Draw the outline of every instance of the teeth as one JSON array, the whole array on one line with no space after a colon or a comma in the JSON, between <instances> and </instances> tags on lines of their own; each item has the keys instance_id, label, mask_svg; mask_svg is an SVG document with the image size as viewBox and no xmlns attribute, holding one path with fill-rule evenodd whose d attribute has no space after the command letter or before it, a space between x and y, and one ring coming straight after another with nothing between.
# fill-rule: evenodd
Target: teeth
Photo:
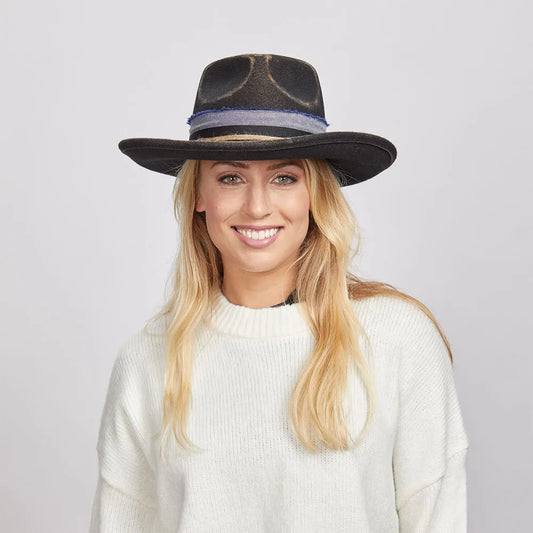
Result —
<instances>
[{"instance_id":1,"label":"teeth","mask_svg":"<svg viewBox=\"0 0 533 533\"><path fill-rule=\"evenodd\" d=\"M277 232L279 228L272 228L268 230L260 230L259 232L252 230L240 229L236 228L238 232L252 239L257 240L261 240L272 236Z\"/></svg>"}]
</instances>

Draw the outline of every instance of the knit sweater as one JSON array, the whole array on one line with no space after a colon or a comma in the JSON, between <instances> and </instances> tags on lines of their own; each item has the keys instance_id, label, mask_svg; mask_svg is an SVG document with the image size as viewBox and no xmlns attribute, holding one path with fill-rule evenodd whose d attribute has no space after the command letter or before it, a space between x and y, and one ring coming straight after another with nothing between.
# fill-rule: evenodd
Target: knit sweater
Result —
<instances>
[{"instance_id":1,"label":"knit sweater","mask_svg":"<svg viewBox=\"0 0 533 533\"><path fill-rule=\"evenodd\" d=\"M159 318L151 327L151 335L141 330L121 346L114 364L103 411L97 447L99 473L91 520L91 532L258 533L262 532L393 533L462 533L466 531L466 458L468 442L454 381L453 368L445 345L433 322L414 304L398 298L382 296L351 302L369 340L360 339L361 347L373 373L377 404L372 423L361 444L345 452L322 447L315 454L305 449L290 430L288 415L289 396L315 342L301 312L301 303L258 309L233 304L219 291L216 304L217 315L210 325L203 324L195 331L192 397L187 428L188 437L202 452L184 452L171 437L167 455L160 457L160 436L165 365L165 318ZM363 385L356 372L351 372L344 404L349 433L355 439L365 422L367 403Z\"/></svg>"}]
</instances>

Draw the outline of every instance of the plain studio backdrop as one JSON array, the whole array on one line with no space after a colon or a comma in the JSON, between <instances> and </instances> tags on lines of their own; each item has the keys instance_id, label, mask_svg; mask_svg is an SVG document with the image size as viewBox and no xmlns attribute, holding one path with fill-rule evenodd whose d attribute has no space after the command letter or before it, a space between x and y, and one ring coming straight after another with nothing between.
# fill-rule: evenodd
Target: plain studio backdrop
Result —
<instances>
[{"instance_id":1,"label":"plain studio backdrop","mask_svg":"<svg viewBox=\"0 0 533 533\"><path fill-rule=\"evenodd\" d=\"M205 2L73 1L21 2L7 0L1 5L1 100L2 192L0 198L2 236L1 287L2 366L0 370L1 440L0 529L10 532L87 532L97 476L96 440L109 377L118 348L158 310L177 243L177 225L172 214L172 178L143 169L120 153L116 143L126 137L188 138L187 118L190 114L203 67L217 58L248 52L291 55L315 65L321 80L330 131L363 131L387 137L398 147L398 161L380 176L344 190L362 228L362 246L352 270L364 278L388 282L421 300L432 310L450 340L455 360L455 378L470 442L467 464L469 532L524 532L531 526L532 430L531 365L531 242L532 42L530 2L522 1L405 1Z\"/></svg>"}]
</instances>

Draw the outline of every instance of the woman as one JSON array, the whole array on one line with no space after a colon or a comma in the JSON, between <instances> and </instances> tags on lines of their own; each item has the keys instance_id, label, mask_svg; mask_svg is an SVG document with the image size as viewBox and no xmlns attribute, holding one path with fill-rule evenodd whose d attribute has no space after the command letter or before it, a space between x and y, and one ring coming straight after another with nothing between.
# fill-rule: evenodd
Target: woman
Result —
<instances>
[{"instance_id":1,"label":"woman","mask_svg":"<svg viewBox=\"0 0 533 533\"><path fill-rule=\"evenodd\" d=\"M216 61L205 68L197 94L189 141L132 138L119 143L122 151L145 168L176 176L175 211L180 222L181 244L176 263L173 293L160 313L121 348L113 368L98 440L99 475L90 531L259 532L355 531L360 532L466 532L466 487L465 464L468 442L456 393L449 345L432 314L422 303L384 283L364 281L347 272L356 230L355 220L340 187L368 180L391 165L396 155L393 144L378 136L348 132L327 133L319 80L312 66L296 59L272 55L243 55Z\"/></svg>"}]
</instances>

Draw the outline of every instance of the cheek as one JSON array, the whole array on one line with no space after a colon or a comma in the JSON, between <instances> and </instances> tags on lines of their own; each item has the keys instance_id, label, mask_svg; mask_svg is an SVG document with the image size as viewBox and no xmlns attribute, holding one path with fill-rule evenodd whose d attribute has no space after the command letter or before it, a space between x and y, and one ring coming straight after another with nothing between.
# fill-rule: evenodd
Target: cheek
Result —
<instances>
[{"instance_id":1,"label":"cheek","mask_svg":"<svg viewBox=\"0 0 533 533\"><path fill-rule=\"evenodd\" d=\"M206 205L206 217L214 221L222 221L232 212L230 207L226 204L221 203L214 200L208 200L205 205Z\"/></svg>"},{"instance_id":2,"label":"cheek","mask_svg":"<svg viewBox=\"0 0 533 533\"><path fill-rule=\"evenodd\" d=\"M288 212L292 213L295 218L302 218L309 219L310 203L310 199L307 190L303 190L301 193L292 197L287 205Z\"/></svg>"},{"instance_id":3,"label":"cheek","mask_svg":"<svg viewBox=\"0 0 533 533\"><path fill-rule=\"evenodd\" d=\"M222 233L224 230L221 226L226 224L226 222L231 216L234 210L230 204L226 201L221 201L220 196L215 195L205 197L205 204L204 202L205 210L206 222L209 232L212 237L219 233Z\"/></svg>"}]
</instances>

